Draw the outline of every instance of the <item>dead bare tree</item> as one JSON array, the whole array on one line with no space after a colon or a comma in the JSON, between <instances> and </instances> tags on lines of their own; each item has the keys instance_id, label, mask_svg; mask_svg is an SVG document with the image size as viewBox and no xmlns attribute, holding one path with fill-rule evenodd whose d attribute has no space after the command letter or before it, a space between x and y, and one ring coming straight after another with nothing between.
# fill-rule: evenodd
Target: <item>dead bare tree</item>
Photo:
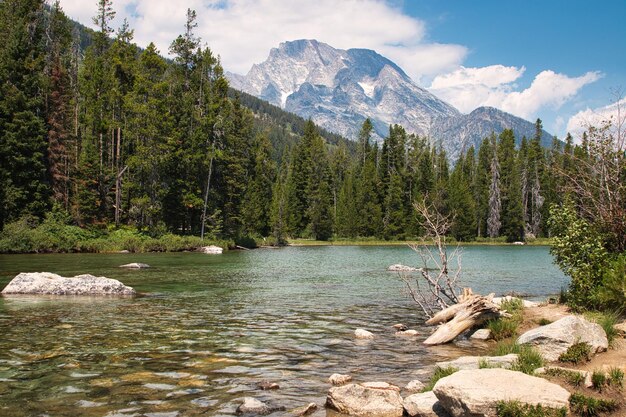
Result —
<instances>
[{"instance_id":1,"label":"dead bare tree","mask_svg":"<svg viewBox=\"0 0 626 417\"><path fill-rule=\"evenodd\" d=\"M458 246L449 254L447 249L446 235L452 224L452 216L441 214L433 204L426 203L426 198L421 201L414 203L414 207L423 220L423 225L425 229L424 243L408 245L420 256L422 265L418 270L418 275L407 273L400 273L401 278L405 284L408 294L420 307L429 319L437 312L459 302L460 287L459 282L461 271L461 252Z\"/></svg>"}]
</instances>

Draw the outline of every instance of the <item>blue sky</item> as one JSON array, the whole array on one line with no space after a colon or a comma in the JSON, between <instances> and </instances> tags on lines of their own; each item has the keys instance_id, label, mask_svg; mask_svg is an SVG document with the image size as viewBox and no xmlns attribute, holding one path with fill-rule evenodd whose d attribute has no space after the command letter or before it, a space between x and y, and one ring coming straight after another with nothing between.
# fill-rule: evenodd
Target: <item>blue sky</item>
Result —
<instances>
[{"instance_id":1,"label":"blue sky","mask_svg":"<svg viewBox=\"0 0 626 417\"><path fill-rule=\"evenodd\" d=\"M114 26L127 17L134 30L136 43L146 46L152 40L165 55L171 42L182 30L187 8L195 9L199 17L197 33L210 48L219 55L225 68L236 73L246 73L253 64L265 60L271 48L284 41L299 39L316 39L342 49L358 47L373 49L397 63L421 86L466 112L482 105L491 105L533 121L538 117L542 118L546 130L561 137L581 124L607 112L605 108L614 98L610 90L626 86L626 55L623 43L626 38L626 1L534 0L523 1L465 0L181 0L112 0L118 13ZM61 0L61 4L69 16L87 24L95 13L97 0Z\"/></svg>"},{"instance_id":2,"label":"blue sky","mask_svg":"<svg viewBox=\"0 0 626 417\"><path fill-rule=\"evenodd\" d=\"M595 109L608 105L614 100L614 91L626 87L626 2L622 0L595 2L577 0L517 1L461 1L408 0L401 3L404 12L425 22L428 39L433 42L462 44L469 49L463 64L468 67L483 67L496 64L526 68L526 72L515 82L522 88L528 87L536 75L545 69L575 77L593 71L599 72L599 79L582 87L575 96L557 109L551 106L542 107L537 114L552 133L563 135L565 126L557 126L557 117L565 122L573 115L588 108Z\"/></svg>"}]
</instances>

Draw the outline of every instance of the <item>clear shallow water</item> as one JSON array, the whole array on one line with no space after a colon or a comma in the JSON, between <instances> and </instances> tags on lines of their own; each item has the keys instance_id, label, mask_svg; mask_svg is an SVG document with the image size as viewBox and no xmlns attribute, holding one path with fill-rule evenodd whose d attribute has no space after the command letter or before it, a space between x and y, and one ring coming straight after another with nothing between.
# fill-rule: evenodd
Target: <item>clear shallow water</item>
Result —
<instances>
[{"instance_id":1,"label":"clear shallow water","mask_svg":"<svg viewBox=\"0 0 626 417\"><path fill-rule=\"evenodd\" d=\"M382 380L402 386L414 378L424 379L435 362L465 353L483 352L486 346L463 343L441 347L422 347L427 330L417 340L395 337L390 326L400 321L420 331L422 320L417 309L402 291L402 285L397 275L384 270L394 263L416 265L418 258L408 247L292 247L227 253L215 256L192 253L170 254L136 254L0 255L0 289L19 272L48 271L70 276L85 272L115 278L150 296L131 299L106 298L0 297L0 416L196 416L231 416L243 396L252 396L291 409L314 401L321 407L315 415L322 417L328 376L335 372L352 374L356 381ZM517 291L540 297L558 292L568 281L554 265L546 247L470 247L463 249L463 283L480 293ZM353 330L361 326L379 335L373 342L354 341ZM122 270L117 265L141 261L154 267L146 270ZM260 391L255 384L267 380L280 384L279 391Z\"/></svg>"}]
</instances>

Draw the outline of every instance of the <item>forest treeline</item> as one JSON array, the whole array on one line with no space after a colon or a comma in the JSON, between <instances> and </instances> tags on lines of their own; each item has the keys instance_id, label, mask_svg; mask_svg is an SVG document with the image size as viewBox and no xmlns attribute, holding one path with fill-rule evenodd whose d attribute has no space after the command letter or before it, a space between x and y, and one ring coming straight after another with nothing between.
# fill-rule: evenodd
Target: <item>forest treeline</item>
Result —
<instances>
[{"instance_id":1,"label":"forest treeline","mask_svg":"<svg viewBox=\"0 0 626 417\"><path fill-rule=\"evenodd\" d=\"M574 157L584 157L588 144L574 145L570 135L563 143L555 138L550 149L540 147L541 121L537 120L535 138L515 138L511 129L484 139L478 149L469 147L452 166L444 150L432 146L429 138L407 133L401 126L393 125L381 145L371 141L372 124L365 120L355 144L324 131L323 137L312 121L304 122L244 94L232 94L217 56L196 36L196 13L190 9L181 34L170 44L167 61L152 43L142 50L133 43L133 31L125 21L115 32L110 25L115 14L111 0L98 0L94 22L98 27L89 42L63 12L58 2L46 7L44 0L2 0L0 8L0 228L20 222L34 228L48 217L89 231L129 227L153 238L168 233L223 239L266 238L275 243L298 237L318 239L372 237L388 239L415 239L423 233L412 202L423 198L454 218L450 234L462 242L482 238L499 238L514 241L549 235L547 224L549 206L561 202L563 181Z\"/></svg>"}]
</instances>

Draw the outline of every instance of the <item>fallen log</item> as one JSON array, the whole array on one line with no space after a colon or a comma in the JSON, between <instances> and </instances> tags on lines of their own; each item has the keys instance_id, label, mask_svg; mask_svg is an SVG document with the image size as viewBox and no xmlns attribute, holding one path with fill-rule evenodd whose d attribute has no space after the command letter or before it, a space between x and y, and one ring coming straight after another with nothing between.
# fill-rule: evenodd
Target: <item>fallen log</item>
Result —
<instances>
[{"instance_id":1,"label":"fallen log","mask_svg":"<svg viewBox=\"0 0 626 417\"><path fill-rule=\"evenodd\" d=\"M452 340L465 331L490 319L496 318L509 315L505 312L501 311L499 306L492 302L493 294L486 296L472 295L462 302L449 307L443 310L425 323L430 324L444 323L429 337L423 343L427 345L436 345L446 343Z\"/></svg>"}]
</instances>

